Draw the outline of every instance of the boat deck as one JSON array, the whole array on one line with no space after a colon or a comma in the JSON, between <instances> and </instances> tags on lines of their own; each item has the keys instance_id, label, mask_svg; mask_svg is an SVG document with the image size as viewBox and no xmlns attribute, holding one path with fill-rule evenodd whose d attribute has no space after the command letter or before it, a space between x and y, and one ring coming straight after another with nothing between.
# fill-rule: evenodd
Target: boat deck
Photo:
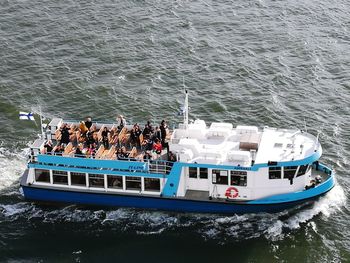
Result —
<instances>
[{"instance_id":1,"label":"boat deck","mask_svg":"<svg viewBox=\"0 0 350 263\"><path fill-rule=\"evenodd\" d=\"M91 150L87 141L87 136L84 136L80 127L80 123L76 121L66 121L62 119L53 119L50 123L51 130L49 130L48 138L52 143L53 151L48 152L44 146L45 142L39 139L32 145L36 148L40 147L39 145L34 144L38 141L40 141L41 147L40 154L47 154L60 155L68 157L75 157L90 158L106 160L113 160L117 159L124 160L134 160L143 161L144 159L157 160L169 160L168 148L167 150L165 146L160 153L156 154L152 149L152 143L150 149L146 150L148 141L147 142L147 137L142 134L138 137L139 143L132 143L131 138L131 131L134 125L126 125L119 131L116 124L110 123L94 122L88 132L92 134L93 141L95 145L93 150ZM65 126L68 128L70 136L69 137L69 143L67 143L62 146L62 134L61 129ZM102 132L104 128L108 128L108 141L109 147L104 147L102 139ZM166 140L170 140L173 131L169 130L166 139ZM81 152L82 153L76 154L77 148L80 148ZM146 153L150 155L145 156Z\"/></svg>"}]
</instances>

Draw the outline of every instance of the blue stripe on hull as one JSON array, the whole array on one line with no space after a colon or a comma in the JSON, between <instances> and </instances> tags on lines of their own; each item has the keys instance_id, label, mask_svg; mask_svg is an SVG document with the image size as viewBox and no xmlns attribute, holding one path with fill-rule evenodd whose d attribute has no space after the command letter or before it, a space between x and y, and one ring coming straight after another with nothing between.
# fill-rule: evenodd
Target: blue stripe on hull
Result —
<instances>
[{"instance_id":1,"label":"blue stripe on hull","mask_svg":"<svg viewBox=\"0 0 350 263\"><path fill-rule=\"evenodd\" d=\"M276 204L254 204L226 202L202 201L198 201L157 197L131 196L102 193L91 193L75 192L60 190L43 189L32 187L22 186L25 199L48 202L49 201L63 203L68 203L103 206L118 207L130 207L174 211L184 212L207 213L234 214L254 213L263 212L275 212L290 208L305 201L292 202Z\"/></svg>"}]
</instances>

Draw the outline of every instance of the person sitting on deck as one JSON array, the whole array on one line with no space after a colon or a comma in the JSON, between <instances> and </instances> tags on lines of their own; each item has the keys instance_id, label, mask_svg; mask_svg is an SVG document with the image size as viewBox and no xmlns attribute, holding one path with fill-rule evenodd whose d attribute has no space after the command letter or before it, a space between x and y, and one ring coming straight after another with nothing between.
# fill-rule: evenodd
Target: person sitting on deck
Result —
<instances>
[{"instance_id":1,"label":"person sitting on deck","mask_svg":"<svg viewBox=\"0 0 350 263\"><path fill-rule=\"evenodd\" d=\"M144 162L145 161L152 160L152 155L150 151L146 151L143 157Z\"/></svg>"},{"instance_id":2,"label":"person sitting on deck","mask_svg":"<svg viewBox=\"0 0 350 263\"><path fill-rule=\"evenodd\" d=\"M123 115L118 115L117 120L117 126L118 132L120 132L126 124L126 121Z\"/></svg>"},{"instance_id":3,"label":"person sitting on deck","mask_svg":"<svg viewBox=\"0 0 350 263\"><path fill-rule=\"evenodd\" d=\"M152 151L154 142L153 141L149 136L146 136L146 137L143 142L143 146L145 151Z\"/></svg>"},{"instance_id":4,"label":"person sitting on deck","mask_svg":"<svg viewBox=\"0 0 350 263\"><path fill-rule=\"evenodd\" d=\"M75 157L80 157L84 158L84 156L82 150L82 144L79 144L76 149L75 152Z\"/></svg>"},{"instance_id":5,"label":"person sitting on deck","mask_svg":"<svg viewBox=\"0 0 350 263\"><path fill-rule=\"evenodd\" d=\"M94 131L88 131L87 133L87 137L86 141L87 145L92 145L90 144L96 143L94 136Z\"/></svg>"},{"instance_id":6,"label":"person sitting on deck","mask_svg":"<svg viewBox=\"0 0 350 263\"><path fill-rule=\"evenodd\" d=\"M109 149L109 137L108 135L110 132L107 127L104 127L104 129L101 134L102 138L102 142L105 149Z\"/></svg>"},{"instance_id":7,"label":"person sitting on deck","mask_svg":"<svg viewBox=\"0 0 350 263\"><path fill-rule=\"evenodd\" d=\"M161 154L162 150L162 145L160 140L158 138L153 145L153 149L156 154L159 155Z\"/></svg>"},{"instance_id":8,"label":"person sitting on deck","mask_svg":"<svg viewBox=\"0 0 350 263\"><path fill-rule=\"evenodd\" d=\"M94 143L90 144L90 145L88 149L88 153L91 158L94 158L96 153L96 145L97 144Z\"/></svg>"},{"instance_id":9,"label":"person sitting on deck","mask_svg":"<svg viewBox=\"0 0 350 263\"><path fill-rule=\"evenodd\" d=\"M49 140L45 143L44 147L45 149L45 153L51 155L53 149L53 145L51 140Z\"/></svg>"},{"instance_id":10,"label":"person sitting on deck","mask_svg":"<svg viewBox=\"0 0 350 263\"><path fill-rule=\"evenodd\" d=\"M54 151L54 155L60 155L58 156L62 155L63 151L64 153L64 147L60 144L59 144L55 147Z\"/></svg>"},{"instance_id":11,"label":"person sitting on deck","mask_svg":"<svg viewBox=\"0 0 350 263\"><path fill-rule=\"evenodd\" d=\"M123 147L118 149L117 152L117 159L120 160L127 160L129 156L129 154L127 152L125 147L123 145Z\"/></svg>"}]
</instances>

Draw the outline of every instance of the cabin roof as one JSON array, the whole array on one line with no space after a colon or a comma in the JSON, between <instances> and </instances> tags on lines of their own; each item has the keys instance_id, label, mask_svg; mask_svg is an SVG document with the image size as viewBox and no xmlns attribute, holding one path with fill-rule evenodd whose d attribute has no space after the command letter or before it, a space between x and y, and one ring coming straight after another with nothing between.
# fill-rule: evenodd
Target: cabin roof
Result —
<instances>
[{"instance_id":1,"label":"cabin roof","mask_svg":"<svg viewBox=\"0 0 350 263\"><path fill-rule=\"evenodd\" d=\"M187 127L181 126L173 132L171 141L170 150L178 153L181 162L198 163L204 163L246 166L250 166L254 163L268 163L269 161L282 162L304 159L313 154L317 145L317 139L312 135L299 130L268 128L259 129L254 126L240 126L234 127L229 123L212 123L208 128L203 120L197 120L192 124Z\"/></svg>"}]
</instances>

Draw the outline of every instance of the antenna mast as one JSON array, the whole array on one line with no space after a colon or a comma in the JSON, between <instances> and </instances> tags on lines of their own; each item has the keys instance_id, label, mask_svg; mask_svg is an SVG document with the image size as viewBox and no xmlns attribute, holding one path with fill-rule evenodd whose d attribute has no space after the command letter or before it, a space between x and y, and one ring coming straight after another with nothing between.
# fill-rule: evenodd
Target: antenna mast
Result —
<instances>
[{"instance_id":1,"label":"antenna mast","mask_svg":"<svg viewBox=\"0 0 350 263\"><path fill-rule=\"evenodd\" d=\"M189 120L188 115L188 92L186 88L185 91L185 96L184 111L184 125L186 129L188 128L188 124Z\"/></svg>"}]
</instances>

